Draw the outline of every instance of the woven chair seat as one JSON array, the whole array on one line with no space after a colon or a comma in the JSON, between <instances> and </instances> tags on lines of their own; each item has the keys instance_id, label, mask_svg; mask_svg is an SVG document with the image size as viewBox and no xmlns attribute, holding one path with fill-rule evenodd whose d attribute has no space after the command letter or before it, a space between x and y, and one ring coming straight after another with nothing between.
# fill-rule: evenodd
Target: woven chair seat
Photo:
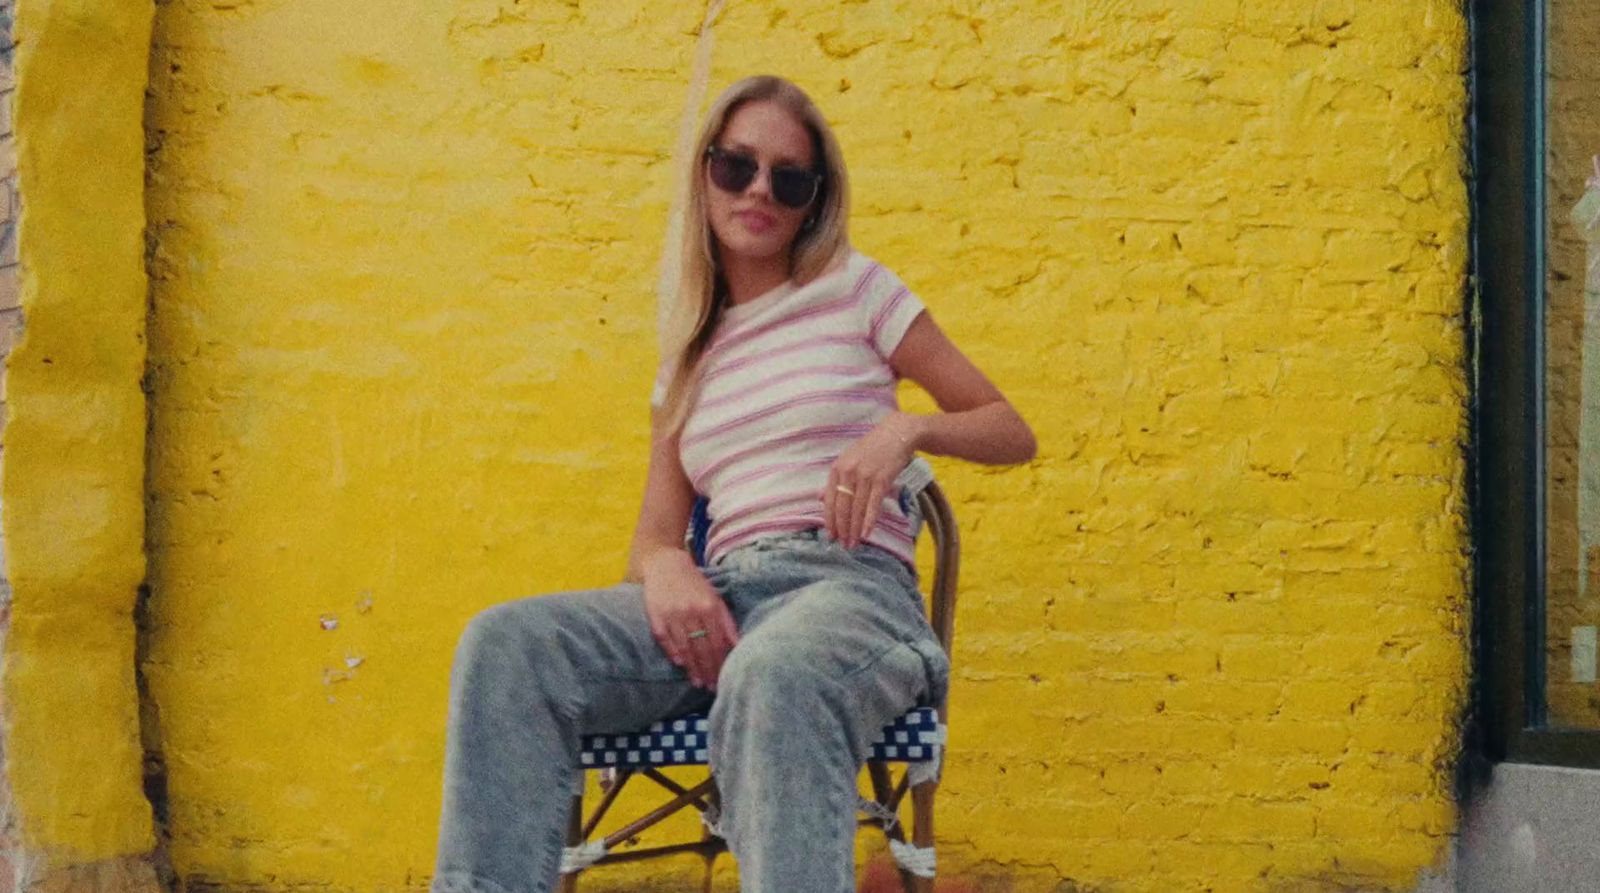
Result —
<instances>
[{"instance_id":1,"label":"woven chair seat","mask_svg":"<svg viewBox=\"0 0 1600 893\"><path fill-rule=\"evenodd\" d=\"M692 714L656 723L640 733L584 736L581 742L580 765L584 768L647 768L707 764L708 720L704 714ZM935 760L945 736L936 711L929 707L915 708L887 725L872 746L870 759L889 762L917 763Z\"/></svg>"}]
</instances>

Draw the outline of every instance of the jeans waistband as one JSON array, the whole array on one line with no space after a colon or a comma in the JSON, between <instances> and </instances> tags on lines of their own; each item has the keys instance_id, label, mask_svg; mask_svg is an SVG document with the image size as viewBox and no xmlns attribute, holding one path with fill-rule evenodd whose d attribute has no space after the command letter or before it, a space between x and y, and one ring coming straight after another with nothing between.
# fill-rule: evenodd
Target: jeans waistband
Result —
<instances>
[{"instance_id":1,"label":"jeans waistband","mask_svg":"<svg viewBox=\"0 0 1600 893\"><path fill-rule=\"evenodd\" d=\"M783 548L787 544L804 544L829 543L833 541L822 528L811 528L803 530L775 533L759 537L725 552L710 563L714 566L723 565L733 556L749 552L765 552Z\"/></svg>"},{"instance_id":2,"label":"jeans waistband","mask_svg":"<svg viewBox=\"0 0 1600 893\"><path fill-rule=\"evenodd\" d=\"M842 553L871 565L891 566L907 574L910 587L915 591L917 574L915 568L876 544L863 543L851 550L846 550L822 528L811 528L803 530L776 533L760 537L720 555L710 566L717 568L743 566L752 561L759 561L755 556L791 548L803 551L815 551L835 546Z\"/></svg>"}]
</instances>

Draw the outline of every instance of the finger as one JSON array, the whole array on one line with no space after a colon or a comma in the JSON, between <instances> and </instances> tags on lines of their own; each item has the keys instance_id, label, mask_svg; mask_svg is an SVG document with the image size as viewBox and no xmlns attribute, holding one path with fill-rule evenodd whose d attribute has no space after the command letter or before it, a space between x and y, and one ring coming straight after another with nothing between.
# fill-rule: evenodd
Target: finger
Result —
<instances>
[{"instance_id":1,"label":"finger","mask_svg":"<svg viewBox=\"0 0 1600 893\"><path fill-rule=\"evenodd\" d=\"M866 521L868 532L874 529L877 522L883 515L883 506L886 499L893 499L898 498L894 495L898 492L896 485L892 480L879 486L875 491L869 514Z\"/></svg>"},{"instance_id":2,"label":"finger","mask_svg":"<svg viewBox=\"0 0 1600 893\"><path fill-rule=\"evenodd\" d=\"M836 539L837 535L834 529L833 522L834 505L836 497L836 488L838 484L838 473L836 468L830 468L829 476L822 493L824 528L830 538Z\"/></svg>"},{"instance_id":3,"label":"finger","mask_svg":"<svg viewBox=\"0 0 1600 893\"><path fill-rule=\"evenodd\" d=\"M672 615L664 619L673 651L678 657L677 663L694 682L697 672L694 643L687 633L697 627L693 624L696 618L686 606L681 606Z\"/></svg>"},{"instance_id":4,"label":"finger","mask_svg":"<svg viewBox=\"0 0 1600 893\"><path fill-rule=\"evenodd\" d=\"M710 689L714 687L714 681L716 677L714 649L710 632L706 630L706 635L696 637L689 639L689 651L690 663L693 668L690 681L697 687Z\"/></svg>"},{"instance_id":5,"label":"finger","mask_svg":"<svg viewBox=\"0 0 1600 893\"><path fill-rule=\"evenodd\" d=\"M847 538L849 533L852 507L857 496L855 484L847 479L841 478L840 483L834 487L835 497L832 518L835 539L848 546Z\"/></svg>"},{"instance_id":6,"label":"finger","mask_svg":"<svg viewBox=\"0 0 1600 893\"><path fill-rule=\"evenodd\" d=\"M865 499L859 501L859 513L856 518L854 539L858 544L866 539L871 532L880 512L884 489L884 484L874 481L871 485Z\"/></svg>"},{"instance_id":7,"label":"finger","mask_svg":"<svg viewBox=\"0 0 1600 893\"><path fill-rule=\"evenodd\" d=\"M863 532L860 525L861 514L868 501L870 493L870 483L865 479L859 479L849 485L854 492L851 496L849 505L845 507L841 524L846 530L846 546L852 549L859 545Z\"/></svg>"},{"instance_id":8,"label":"finger","mask_svg":"<svg viewBox=\"0 0 1600 893\"><path fill-rule=\"evenodd\" d=\"M724 640L729 650L739 642L739 633L736 622L730 610L723 604L719 604L718 623L722 631Z\"/></svg>"},{"instance_id":9,"label":"finger","mask_svg":"<svg viewBox=\"0 0 1600 893\"><path fill-rule=\"evenodd\" d=\"M665 623L653 617L649 619L651 635L668 658L674 665L681 665Z\"/></svg>"},{"instance_id":10,"label":"finger","mask_svg":"<svg viewBox=\"0 0 1600 893\"><path fill-rule=\"evenodd\" d=\"M707 636L697 640L697 657L703 663L702 687L715 692L723 663L728 650L728 646L720 630L708 632Z\"/></svg>"},{"instance_id":11,"label":"finger","mask_svg":"<svg viewBox=\"0 0 1600 893\"><path fill-rule=\"evenodd\" d=\"M862 525L863 517L870 503L870 485L863 482L862 487L857 492L853 500L847 522L848 531L847 544L851 549L858 545L865 532Z\"/></svg>"},{"instance_id":12,"label":"finger","mask_svg":"<svg viewBox=\"0 0 1600 893\"><path fill-rule=\"evenodd\" d=\"M720 677L720 673L727 656L737 642L738 636L737 628L731 614L724 605L719 605L713 617L709 618L711 634L708 638L712 641L711 658L711 689L715 690Z\"/></svg>"},{"instance_id":13,"label":"finger","mask_svg":"<svg viewBox=\"0 0 1600 893\"><path fill-rule=\"evenodd\" d=\"M692 670L690 664L690 657L687 640L677 626L674 625L668 628L665 639L662 644L671 662L692 675Z\"/></svg>"}]
</instances>

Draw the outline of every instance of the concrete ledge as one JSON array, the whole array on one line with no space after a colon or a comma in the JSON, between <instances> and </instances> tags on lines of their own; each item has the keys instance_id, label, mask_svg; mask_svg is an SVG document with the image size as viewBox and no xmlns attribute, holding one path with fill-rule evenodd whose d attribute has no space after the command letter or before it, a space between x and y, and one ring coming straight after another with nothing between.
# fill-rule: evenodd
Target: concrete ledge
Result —
<instances>
[{"instance_id":1,"label":"concrete ledge","mask_svg":"<svg viewBox=\"0 0 1600 893\"><path fill-rule=\"evenodd\" d=\"M1521 764L1498 765L1488 789L1465 808L1458 853L1456 890L1460 893L1500 893L1537 890L1546 893L1591 893L1600 880L1600 827L1600 771Z\"/></svg>"}]
</instances>

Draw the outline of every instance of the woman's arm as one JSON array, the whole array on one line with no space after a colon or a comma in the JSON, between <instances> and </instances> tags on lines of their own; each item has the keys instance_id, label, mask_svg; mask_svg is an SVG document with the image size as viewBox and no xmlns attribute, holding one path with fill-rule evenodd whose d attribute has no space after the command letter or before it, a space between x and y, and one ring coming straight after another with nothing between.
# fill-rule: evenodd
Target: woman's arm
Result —
<instances>
[{"instance_id":1,"label":"woman's arm","mask_svg":"<svg viewBox=\"0 0 1600 893\"><path fill-rule=\"evenodd\" d=\"M677 432L665 432L658 412L652 416L652 443L644 496L631 546L627 580L643 584L645 607L652 633L671 661L685 669L694 685L714 690L723 661L737 640L737 627L724 602L694 562L683 543L695 495L679 460Z\"/></svg>"},{"instance_id":2,"label":"woman's arm","mask_svg":"<svg viewBox=\"0 0 1600 893\"><path fill-rule=\"evenodd\" d=\"M911 325L888 361L896 374L916 382L930 393L943 412L927 416L894 412L846 450L834 464L823 498L828 533L849 548L856 546L876 522L884 496L916 450L994 465L1030 461L1038 449L1031 429L989 379L949 340L927 313L921 313Z\"/></svg>"},{"instance_id":3,"label":"woman's arm","mask_svg":"<svg viewBox=\"0 0 1600 893\"><path fill-rule=\"evenodd\" d=\"M890 358L891 368L901 376L917 383L933 397L943 413L931 415L898 414L895 424L906 426L898 432L908 436L912 449L990 465L1012 464L1029 461L1036 455L1037 445L1032 431L995 385L954 345L928 314L924 313L915 320Z\"/></svg>"},{"instance_id":4,"label":"woman's arm","mask_svg":"<svg viewBox=\"0 0 1600 893\"><path fill-rule=\"evenodd\" d=\"M643 583L646 560L666 558L677 559L667 553L682 552L682 559L693 564L685 548L685 534L695 495L679 460L676 434L663 434L658 412L653 411L651 446L642 505L630 547L626 581Z\"/></svg>"}]
</instances>

